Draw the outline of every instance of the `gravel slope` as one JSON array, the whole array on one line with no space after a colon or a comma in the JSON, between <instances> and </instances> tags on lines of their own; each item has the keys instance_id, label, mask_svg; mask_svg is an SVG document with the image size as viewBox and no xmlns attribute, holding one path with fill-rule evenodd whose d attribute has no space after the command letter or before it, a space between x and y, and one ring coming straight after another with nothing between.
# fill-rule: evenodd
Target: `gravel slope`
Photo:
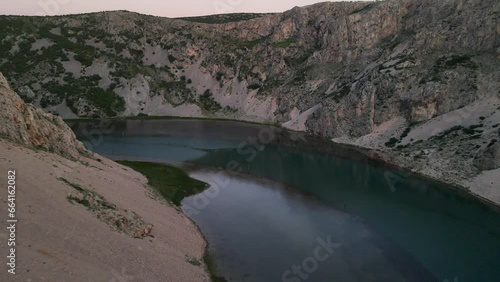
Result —
<instances>
[{"instance_id":1,"label":"gravel slope","mask_svg":"<svg viewBox=\"0 0 500 282\"><path fill-rule=\"evenodd\" d=\"M0 273L0 281L210 281L202 263L198 266L192 264L194 260L201 262L206 244L195 225L179 211L154 196L147 186L145 177L134 171L101 157L97 160L82 158L78 161L71 161L58 155L41 151L35 151L0 139L0 175L1 187L6 187L8 170L15 169L17 173L17 216L19 220L17 230L17 268L15 277L7 273L6 268ZM151 236L140 239L134 238L116 230L110 225L97 218L96 214L89 210L85 206L69 202L66 196L76 193L74 189L60 178L95 192L100 195L119 210L133 211L146 223L153 225ZM0 231L0 251L7 253L7 230L4 226ZM7 189L0 191L0 209L7 218Z\"/></svg>"}]
</instances>

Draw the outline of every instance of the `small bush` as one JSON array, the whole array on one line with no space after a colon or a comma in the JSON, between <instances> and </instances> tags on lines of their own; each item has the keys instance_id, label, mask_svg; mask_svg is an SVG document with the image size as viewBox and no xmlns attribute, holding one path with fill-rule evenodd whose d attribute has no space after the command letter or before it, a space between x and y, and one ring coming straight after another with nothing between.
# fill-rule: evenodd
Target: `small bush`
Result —
<instances>
[{"instance_id":1,"label":"small bush","mask_svg":"<svg viewBox=\"0 0 500 282\"><path fill-rule=\"evenodd\" d=\"M261 88L261 85L260 85L256 83L253 83L249 85L248 88L249 89L255 90Z\"/></svg>"},{"instance_id":2,"label":"small bush","mask_svg":"<svg viewBox=\"0 0 500 282\"><path fill-rule=\"evenodd\" d=\"M402 134L400 138L401 139L402 139L408 136L409 132L411 131L411 127L407 127L403 133Z\"/></svg>"},{"instance_id":3,"label":"small bush","mask_svg":"<svg viewBox=\"0 0 500 282\"><path fill-rule=\"evenodd\" d=\"M396 138L392 137L389 141L385 143L385 146L388 147L393 147L400 141Z\"/></svg>"},{"instance_id":4,"label":"small bush","mask_svg":"<svg viewBox=\"0 0 500 282\"><path fill-rule=\"evenodd\" d=\"M173 62L177 61L177 58L174 56L170 54L168 55L168 59L170 63L175 63Z\"/></svg>"}]
</instances>

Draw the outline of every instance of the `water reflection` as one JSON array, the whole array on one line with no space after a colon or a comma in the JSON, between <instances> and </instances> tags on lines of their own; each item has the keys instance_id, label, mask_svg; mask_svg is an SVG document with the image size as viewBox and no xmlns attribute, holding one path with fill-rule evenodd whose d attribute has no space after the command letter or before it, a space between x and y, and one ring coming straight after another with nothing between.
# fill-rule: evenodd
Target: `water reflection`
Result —
<instances>
[{"instance_id":1,"label":"water reflection","mask_svg":"<svg viewBox=\"0 0 500 282\"><path fill-rule=\"evenodd\" d=\"M104 136L99 144L91 143L95 151L112 158L149 160L181 163L192 169L197 177L212 179L218 168L238 171L228 189L222 189L219 195L194 218L212 243L221 264L221 272L241 281L277 279L295 262L299 264L313 252L317 238L332 235L344 245L332 257L330 266L317 269L316 281L334 276L336 281L381 281L385 276L390 281L432 281L431 275L441 280L458 277L459 281L500 281L500 217L497 212L473 199L443 186L374 165L356 151L338 147L325 140L305 135L297 135L278 129L272 129L275 135L271 143L252 145L249 138L257 138L263 127L231 122L191 121L132 121L118 123L111 133ZM82 131L90 129L75 124L74 129L81 140L90 140ZM278 254L285 254L286 259L282 261ZM269 183L260 183L261 179L268 179ZM210 170L197 170L201 166Z\"/></svg>"},{"instance_id":2,"label":"water reflection","mask_svg":"<svg viewBox=\"0 0 500 282\"><path fill-rule=\"evenodd\" d=\"M191 217L199 224L211 245L211 252L217 259L220 273L232 281L283 281L296 281L305 276L309 281L438 281L409 255L369 228L361 218L333 208L314 196L273 182L241 175L239 176L227 176L230 180L228 186L222 187L219 194L207 197L209 203L196 213L191 213ZM197 169L191 176L217 187L214 171ZM194 196L183 200L183 208L196 206L200 196ZM323 250L321 254L314 254L318 246ZM313 261L318 255L322 261Z\"/></svg>"}]
</instances>

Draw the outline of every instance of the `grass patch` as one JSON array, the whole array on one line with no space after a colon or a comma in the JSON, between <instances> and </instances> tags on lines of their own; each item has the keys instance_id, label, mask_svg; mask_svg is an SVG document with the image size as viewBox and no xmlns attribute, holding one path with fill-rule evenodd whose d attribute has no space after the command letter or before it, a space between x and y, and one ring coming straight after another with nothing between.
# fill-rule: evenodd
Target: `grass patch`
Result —
<instances>
[{"instance_id":1,"label":"grass patch","mask_svg":"<svg viewBox=\"0 0 500 282\"><path fill-rule=\"evenodd\" d=\"M184 198L201 192L207 188L207 184L203 182L190 178L184 171L178 168L166 165L146 162L120 161L118 163L129 167L145 175L148 180L148 184L154 188L161 196L179 206Z\"/></svg>"}]
</instances>

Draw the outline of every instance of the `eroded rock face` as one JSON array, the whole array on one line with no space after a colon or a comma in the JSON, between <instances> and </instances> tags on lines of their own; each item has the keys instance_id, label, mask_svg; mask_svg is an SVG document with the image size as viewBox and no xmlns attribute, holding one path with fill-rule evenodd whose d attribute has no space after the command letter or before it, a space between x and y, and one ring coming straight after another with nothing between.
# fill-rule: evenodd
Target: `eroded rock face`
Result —
<instances>
[{"instance_id":1,"label":"eroded rock face","mask_svg":"<svg viewBox=\"0 0 500 282\"><path fill-rule=\"evenodd\" d=\"M491 170L495 169L500 168L500 143L497 142L493 145L489 146L486 148L479 154L475 157L474 162L473 162L476 167L481 170Z\"/></svg>"},{"instance_id":2,"label":"eroded rock face","mask_svg":"<svg viewBox=\"0 0 500 282\"><path fill-rule=\"evenodd\" d=\"M82 143L77 140L73 132L64 122L60 117L49 114L26 103L10 88L8 83L4 76L0 72L0 138L23 144L27 146L52 152L73 158L78 158L83 154L88 154L87 150L83 147Z\"/></svg>"}]
</instances>

